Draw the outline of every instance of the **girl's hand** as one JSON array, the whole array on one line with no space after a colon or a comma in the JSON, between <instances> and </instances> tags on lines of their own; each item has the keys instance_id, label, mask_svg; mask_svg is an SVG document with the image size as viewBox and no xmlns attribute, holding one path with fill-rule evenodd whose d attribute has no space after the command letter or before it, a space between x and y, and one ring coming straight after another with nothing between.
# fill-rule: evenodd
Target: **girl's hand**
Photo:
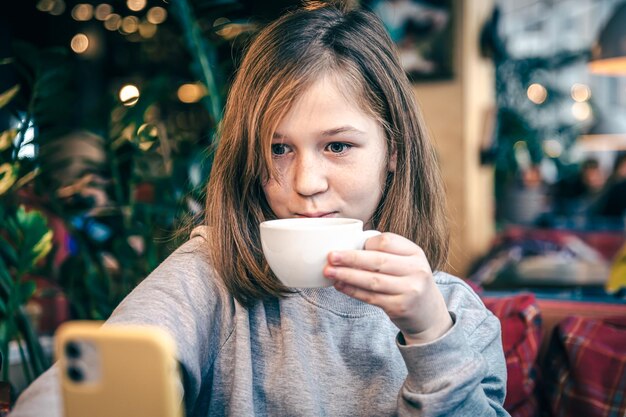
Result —
<instances>
[{"instance_id":1,"label":"girl's hand","mask_svg":"<svg viewBox=\"0 0 626 417\"><path fill-rule=\"evenodd\" d=\"M365 250L335 251L328 254L328 263L324 270L324 275L333 281L336 289L352 297L382 308L402 333L407 344L423 344L436 339L444 334L453 324L443 297L435 283L430 266L421 248L404 237L391 233L384 233L366 240Z\"/></svg>"}]
</instances>

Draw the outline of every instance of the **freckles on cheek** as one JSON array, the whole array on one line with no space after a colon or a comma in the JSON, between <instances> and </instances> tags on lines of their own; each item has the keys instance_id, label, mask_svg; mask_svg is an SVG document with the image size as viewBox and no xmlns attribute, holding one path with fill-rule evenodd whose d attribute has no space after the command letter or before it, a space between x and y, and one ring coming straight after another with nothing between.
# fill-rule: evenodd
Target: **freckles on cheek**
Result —
<instances>
[{"instance_id":1,"label":"freckles on cheek","mask_svg":"<svg viewBox=\"0 0 626 417\"><path fill-rule=\"evenodd\" d=\"M287 192L284 187L283 183L279 182L274 179L269 179L263 186L263 190L267 201L273 211L276 215L280 215L276 211L281 207L283 207L285 203Z\"/></svg>"},{"instance_id":2,"label":"freckles on cheek","mask_svg":"<svg viewBox=\"0 0 626 417\"><path fill-rule=\"evenodd\" d=\"M276 180L271 179L264 182L262 188L264 193L267 200L270 201L271 196L275 193L276 184Z\"/></svg>"},{"instance_id":3,"label":"freckles on cheek","mask_svg":"<svg viewBox=\"0 0 626 417\"><path fill-rule=\"evenodd\" d=\"M270 194L279 192L283 187L283 183L279 181L278 181L272 177L263 184L263 189L266 194Z\"/></svg>"}]
</instances>

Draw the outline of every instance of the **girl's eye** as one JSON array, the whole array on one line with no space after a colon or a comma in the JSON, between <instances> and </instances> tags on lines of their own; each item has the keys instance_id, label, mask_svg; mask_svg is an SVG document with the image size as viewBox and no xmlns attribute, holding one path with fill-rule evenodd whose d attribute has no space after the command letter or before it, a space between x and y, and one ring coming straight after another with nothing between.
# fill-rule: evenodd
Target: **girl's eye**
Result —
<instances>
[{"instance_id":1,"label":"girl's eye","mask_svg":"<svg viewBox=\"0 0 626 417\"><path fill-rule=\"evenodd\" d=\"M287 152L287 148L286 145L282 144L272 144L271 147L272 155L278 156L283 155Z\"/></svg>"},{"instance_id":2,"label":"girl's eye","mask_svg":"<svg viewBox=\"0 0 626 417\"><path fill-rule=\"evenodd\" d=\"M327 147L330 152L340 154L338 153L342 153L346 151L350 148L350 145L340 142L333 142L329 144L328 143Z\"/></svg>"}]
</instances>

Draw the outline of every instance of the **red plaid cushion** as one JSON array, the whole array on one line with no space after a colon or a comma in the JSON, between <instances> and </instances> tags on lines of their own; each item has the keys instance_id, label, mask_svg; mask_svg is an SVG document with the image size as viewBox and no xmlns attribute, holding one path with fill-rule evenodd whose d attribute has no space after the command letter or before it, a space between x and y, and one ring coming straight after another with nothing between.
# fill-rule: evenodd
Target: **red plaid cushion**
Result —
<instances>
[{"instance_id":1,"label":"red plaid cushion","mask_svg":"<svg viewBox=\"0 0 626 417\"><path fill-rule=\"evenodd\" d=\"M507 410L514 417L532 417L538 415L538 403L533 393L538 377L538 370L536 362L541 342L541 316L533 294L522 294L508 297L496 298L484 297L485 305L500 319L502 330L503 349L506 357L507 373L507 393L504 405Z\"/></svg>"},{"instance_id":2,"label":"red plaid cushion","mask_svg":"<svg viewBox=\"0 0 626 417\"><path fill-rule=\"evenodd\" d=\"M554 331L546 357L545 372L544 378L546 398L554 417L576 416L597 417L626 417L626 317L604 318L604 319L577 317L568 317L561 322Z\"/></svg>"}]
</instances>

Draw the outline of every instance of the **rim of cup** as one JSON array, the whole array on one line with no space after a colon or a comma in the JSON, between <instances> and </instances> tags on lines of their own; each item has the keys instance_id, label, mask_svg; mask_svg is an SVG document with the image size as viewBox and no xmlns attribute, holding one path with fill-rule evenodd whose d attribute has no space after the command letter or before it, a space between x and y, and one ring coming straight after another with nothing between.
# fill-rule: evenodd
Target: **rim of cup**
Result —
<instances>
[{"instance_id":1,"label":"rim of cup","mask_svg":"<svg viewBox=\"0 0 626 417\"><path fill-rule=\"evenodd\" d=\"M303 230L308 229L317 229L327 227L335 227L343 225L349 226L358 225L358 224L362 225L362 221L358 219L346 218L287 218L285 219L268 220L261 223L261 227L272 229L299 229Z\"/></svg>"}]
</instances>

